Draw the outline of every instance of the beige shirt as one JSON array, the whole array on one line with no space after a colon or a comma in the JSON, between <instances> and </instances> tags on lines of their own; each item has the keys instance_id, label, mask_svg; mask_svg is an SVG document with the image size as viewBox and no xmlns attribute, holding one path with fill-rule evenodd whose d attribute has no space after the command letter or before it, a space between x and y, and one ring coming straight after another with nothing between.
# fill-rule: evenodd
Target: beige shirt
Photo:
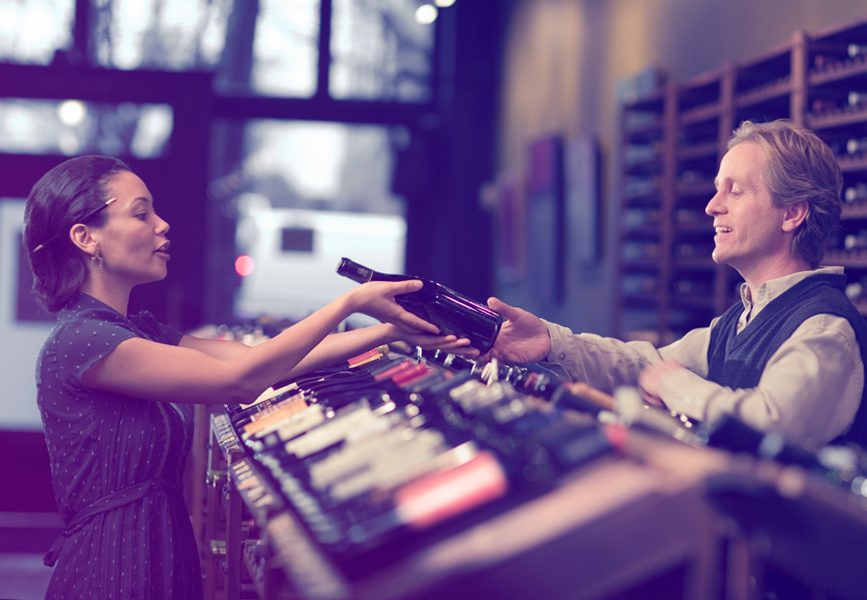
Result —
<instances>
[{"instance_id":1,"label":"beige shirt","mask_svg":"<svg viewBox=\"0 0 867 600\"><path fill-rule=\"evenodd\" d=\"M574 380L583 381L608 392L621 385L636 385L639 373L646 365L662 360L675 360L686 366L663 377L660 397L669 408L705 422L711 422L721 414L729 413L762 430L777 432L791 441L809 446L824 445L848 429L859 406L864 384L864 368L854 331L846 319L834 315L820 314L806 319L770 358L756 388L734 390L707 380L710 335L719 318L715 318L708 327L692 330L679 340L658 350L647 342L625 342L592 334L575 334L567 328L547 322L552 345L548 360L561 366ZM738 321L738 333L775 298L803 279L815 274L842 274L842 267L826 267L811 271L801 272L769 281L761 286L753 300L745 283L741 287L741 299L745 308Z\"/></svg>"}]
</instances>

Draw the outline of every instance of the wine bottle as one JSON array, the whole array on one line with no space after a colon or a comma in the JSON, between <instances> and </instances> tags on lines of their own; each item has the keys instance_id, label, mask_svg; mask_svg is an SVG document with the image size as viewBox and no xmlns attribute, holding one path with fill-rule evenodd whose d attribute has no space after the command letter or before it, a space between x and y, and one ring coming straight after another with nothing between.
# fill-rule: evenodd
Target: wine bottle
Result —
<instances>
[{"instance_id":1,"label":"wine bottle","mask_svg":"<svg viewBox=\"0 0 867 600\"><path fill-rule=\"evenodd\" d=\"M861 250L867 248L867 231L863 230L855 234L849 234L844 237L844 248L847 250Z\"/></svg>"},{"instance_id":2,"label":"wine bottle","mask_svg":"<svg viewBox=\"0 0 867 600\"><path fill-rule=\"evenodd\" d=\"M686 242L674 244L673 251L674 258L701 258L708 257L711 255L713 248L705 244Z\"/></svg>"},{"instance_id":3,"label":"wine bottle","mask_svg":"<svg viewBox=\"0 0 867 600\"><path fill-rule=\"evenodd\" d=\"M843 196L846 203L852 203L867 201L867 183L859 182L845 188Z\"/></svg>"},{"instance_id":4,"label":"wine bottle","mask_svg":"<svg viewBox=\"0 0 867 600\"><path fill-rule=\"evenodd\" d=\"M621 289L625 294L640 294L653 293L657 291L657 279L652 276L637 276L625 275L622 280Z\"/></svg>"},{"instance_id":5,"label":"wine bottle","mask_svg":"<svg viewBox=\"0 0 867 600\"><path fill-rule=\"evenodd\" d=\"M861 91L850 91L847 96L847 102L850 107L861 107L867 103L867 92Z\"/></svg>"},{"instance_id":6,"label":"wine bottle","mask_svg":"<svg viewBox=\"0 0 867 600\"><path fill-rule=\"evenodd\" d=\"M864 285L859 281L848 283L845 288L845 293L848 298L854 302L859 299L864 295Z\"/></svg>"},{"instance_id":7,"label":"wine bottle","mask_svg":"<svg viewBox=\"0 0 867 600\"><path fill-rule=\"evenodd\" d=\"M846 147L847 153L851 155L863 153L867 147L867 138L849 138L846 143Z\"/></svg>"},{"instance_id":8,"label":"wine bottle","mask_svg":"<svg viewBox=\"0 0 867 600\"><path fill-rule=\"evenodd\" d=\"M344 257L340 261L337 268L337 273L359 283L371 281L400 281L418 279L424 283L423 288L417 291L395 296L395 300L406 310L439 327L442 335L452 334L470 339L470 345L484 353L492 347L503 322L503 317L483 304L460 294L434 281L405 275L381 273L364 266Z\"/></svg>"},{"instance_id":9,"label":"wine bottle","mask_svg":"<svg viewBox=\"0 0 867 600\"><path fill-rule=\"evenodd\" d=\"M824 99L814 99L811 103L811 112L815 115L831 112L839 108L838 103L832 100Z\"/></svg>"},{"instance_id":10,"label":"wine bottle","mask_svg":"<svg viewBox=\"0 0 867 600\"><path fill-rule=\"evenodd\" d=\"M863 58L867 55L867 45L863 44L851 43L847 46L847 54L850 59L854 59Z\"/></svg>"},{"instance_id":11,"label":"wine bottle","mask_svg":"<svg viewBox=\"0 0 867 600\"><path fill-rule=\"evenodd\" d=\"M712 284L708 281L698 281L687 279L677 279L673 285L673 293L679 295L688 295L698 297L702 296L707 297L712 296L713 290Z\"/></svg>"},{"instance_id":12,"label":"wine bottle","mask_svg":"<svg viewBox=\"0 0 867 600\"><path fill-rule=\"evenodd\" d=\"M634 241L629 241L624 244L622 248L622 255L625 260L653 260L658 258L660 253L660 249L658 244L653 242L646 242L642 243Z\"/></svg>"},{"instance_id":13,"label":"wine bottle","mask_svg":"<svg viewBox=\"0 0 867 600\"><path fill-rule=\"evenodd\" d=\"M821 70L826 68L830 65L840 60L839 56L824 53L820 53L813 56L813 67L818 70Z\"/></svg>"}]
</instances>

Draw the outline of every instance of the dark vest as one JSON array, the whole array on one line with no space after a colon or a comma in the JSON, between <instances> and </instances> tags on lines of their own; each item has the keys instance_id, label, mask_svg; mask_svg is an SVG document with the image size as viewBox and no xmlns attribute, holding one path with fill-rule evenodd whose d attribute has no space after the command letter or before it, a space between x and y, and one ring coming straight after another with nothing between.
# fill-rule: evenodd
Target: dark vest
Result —
<instances>
[{"instance_id":1,"label":"dark vest","mask_svg":"<svg viewBox=\"0 0 867 600\"><path fill-rule=\"evenodd\" d=\"M712 330L708 354L709 370L708 379L718 384L735 389L756 387L769 359L806 319L819 314L831 314L847 319L854 331L861 351L862 363L867 359L867 323L844 294L846 279L843 275L822 274L807 277L770 302L744 329L740 334L736 333L738 319L744 307L739 301L725 312ZM860 405L850 430L834 442L853 441L867 448L867 386L865 384ZM832 409L835 399L827 399Z\"/></svg>"}]
</instances>

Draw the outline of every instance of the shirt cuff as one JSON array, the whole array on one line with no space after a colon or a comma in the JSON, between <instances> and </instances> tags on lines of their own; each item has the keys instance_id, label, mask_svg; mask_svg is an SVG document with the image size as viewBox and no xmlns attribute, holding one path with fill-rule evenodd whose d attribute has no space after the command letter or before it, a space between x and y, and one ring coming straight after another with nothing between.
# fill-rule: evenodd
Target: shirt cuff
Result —
<instances>
[{"instance_id":1,"label":"shirt cuff","mask_svg":"<svg viewBox=\"0 0 867 600\"><path fill-rule=\"evenodd\" d=\"M681 368L665 374L660 381L661 386L660 395L661 399L669 409L682 413L691 418L703 421L706 416L706 398L713 390L706 387L718 388L717 384L710 382L686 368Z\"/></svg>"},{"instance_id":2,"label":"shirt cuff","mask_svg":"<svg viewBox=\"0 0 867 600\"><path fill-rule=\"evenodd\" d=\"M566 360L569 355L568 341L575 335L570 329L560 325L543 320L548 331L551 347L548 355L545 360L550 362L561 363Z\"/></svg>"}]
</instances>

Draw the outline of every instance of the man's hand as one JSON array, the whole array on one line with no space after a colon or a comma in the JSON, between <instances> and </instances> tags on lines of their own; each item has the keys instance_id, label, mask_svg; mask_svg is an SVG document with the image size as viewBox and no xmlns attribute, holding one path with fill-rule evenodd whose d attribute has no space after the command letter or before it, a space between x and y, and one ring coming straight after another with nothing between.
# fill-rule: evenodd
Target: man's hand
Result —
<instances>
[{"instance_id":1,"label":"man's hand","mask_svg":"<svg viewBox=\"0 0 867 600\"><path fill-rule=\"evenodd\" d=\"M666 407L660 396L662 389L662 379L671 372L684 368L682 364L677 361L671 360L657 362L650 365L640 372L638 383L640 387L643 399L649 404L659 407Z\"/></svg>"},{"instance_id":2,"label":"man's hand","mask_svg":"<svg viewBox=\"0 0 867 600\"><path fill-rule=\"evenodd\" d=\"M551 347L551 340L546 326L540 318L522 309L509 305L492 296L488 301L488 306L507 319L503 324L490 352L490 356L510 363L530 363L544 359L549 354Z\"/></svg>"},{"instance_id":3,"label":"man's hand","mask_svg":"<svg viewBox=\"0 0 867 600\"><path fill-rule=\"evenodd\" d=\"M352 312L362 312L385 323L391 323L412 331L433 334L439 334L441 330L436 326L407 311L396 302L394 296L413 292L423 288L423 283L419 280L407 280L396 282L374 281L365 283L351 290L347 296L348 306Z\"/></svg>"}]
</instances>

